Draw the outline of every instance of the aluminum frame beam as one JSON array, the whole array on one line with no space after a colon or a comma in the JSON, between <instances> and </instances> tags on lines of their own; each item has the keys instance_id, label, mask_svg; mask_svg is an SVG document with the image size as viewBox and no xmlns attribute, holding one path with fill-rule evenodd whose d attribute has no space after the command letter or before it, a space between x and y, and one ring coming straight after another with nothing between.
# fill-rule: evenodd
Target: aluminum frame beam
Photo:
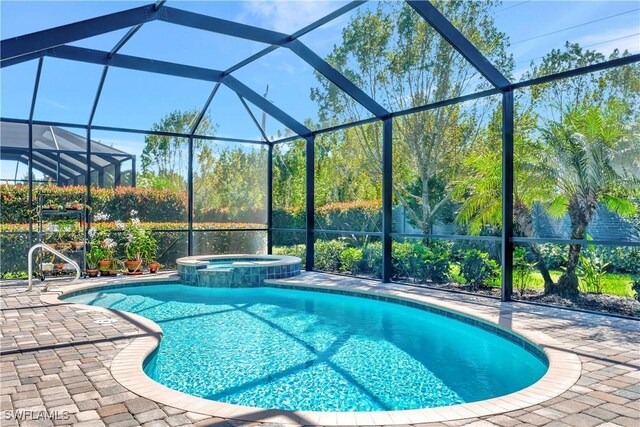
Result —
<instances>
[{"instance_id":1,"label":"aluminum frame beam","mask_svg":"<svg viewBox=\"0 0 640 427\"><path fill-rule=\"evenodd\" d=\"M502 96L502 223L501 246L502 275L501 298L502 301L510 301L512 297L513 287L513 241L512 243L513 231L514 185L514 96L513 91L507 91Z\"/></svg>"},{"instance_id":2,"label":"aluminum frame beam","mask_svg":"<svg viewBox=\"0 0 640 427\"><path fill-rule=\"evenodd\" d=\"M290 36L286 34L249 25L201 14L171 7L164 6L156 16L158 20L174 24L230 36L251 40L257 42L274 45L281 45L287 42Z\"/></svg>"},{"instance_id":3,"label":"aluminum frame beam","mask_svg":"<svg viewBox=\"0 0 640 427\"><path fill-rule=\"evenodd\" d=\"M295 40L323 25L341 16L351 10L364 4L367 1L357 0L349 3L321 18L289 36L291 40ZM229 74L237 70L278 49L280 47L273 45L262 50L225 70L224 74Z\"/></svg>"},{"instance_id":4,"label":"aluminum frame beam","mask_svg":"<svg viewBox=\"0 0 640 427\"><path fill-rule=\"evenodd\" d=\"M221 84L219 81L212 90L203 107L200 111L194 122L190 128L189 137L193 137L197 129L200 125L205 115L219 88Z\"/></svg>"},{"instance_id":5,"label":"aluminum frame beam","mask_svg":"<svg viewBox=\"0 0 640 427\"><path fill-rule=\"evenodd\" d=\"M262 128L255 116L249 107L246 101L239 95L237 95L240 101L256 127L264 140L267 144L271 145L271 143L265 132Z\"/></svg>"},{"instance_id":6,"label":"aluminum frame beam","mask_svg":"<svg viewBox=\"0 0 640 427\"><path fill-rule=\"evenodd\" d=\"M222 83L242 97L255 105L255 106L264 111L297 134L304 137L311 134L311 130L290 116L282 110L231 75L227 75L222 78Z\"/></svg>"},{"instance_id":7,"label":"aluminum frame beam","mask_svg":"<svg viewBox=\"0 0 640 427\"><path fill-rule=\"evenodd\" d=\"M425 0L406 0L409 5L435 30L474 67L495 87L503 91L509 90L511 83L463 34L429 1Z\"/></svg>"},{"instance_id":8,"label":"aluminum frame beam","mask_svg":"<svg viewBox=\"0 0 640 427\"><path fill-rule=\"evenodd\" d=\"M288 48L318 72L329 80L366 109L378 118L383 119L389 117L389 112L372 98L323 59L301 42L298 40L293 40L284 46Z\"/></svg>"},{"instance_id":9,"label":"aluminum frame beam","mask_svg":"<svg viewBox=\"0 0 640 427\"><path fill-rule=\"evenodd\" d=\"M393 173L392 169L393 159L393 118L383 120L382 162L382 275L381 279L384 284L390 282L393 275L392 250L392 241L393 239L391 235L392 229L393 189Z\"/></svg>"},{"instance_id":10,"label":"aluminum frame beam","mask_svg":"<svg viewBox=\"0 0 640 427\"><path fill-rule=\"evenodd\" d=\"M151 4L77 22L0 41L0 61L8 60L72 42L144 23L157 19L158 11L155 4Z\"/></svg>"},{"instance_id":11,"label":"aluminum frame beam","mask_svg":"<svg viewBox=\"0 0 640 427\"><path fill-rule=\"evenodd\" d=\"M270 115L284 125L299 135L304 136L310 134L311 130L299 122L231 75L224 75L222 71L162 61L152 60L128 55L116 54L109 59L108 52L72 46L61 46L39 53L42 55L55 57L75 61L91 63L113 67L130 69L174 76L214 82L223 84ZM96 125L92 127L97 129Z\"/></svg>"}]
</instances>

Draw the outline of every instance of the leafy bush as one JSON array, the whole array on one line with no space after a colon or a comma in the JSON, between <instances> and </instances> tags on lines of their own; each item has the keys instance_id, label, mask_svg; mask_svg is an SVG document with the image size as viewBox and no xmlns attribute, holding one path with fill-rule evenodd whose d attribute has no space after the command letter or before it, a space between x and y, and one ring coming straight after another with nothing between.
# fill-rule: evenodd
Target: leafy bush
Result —
<instances>
[{"instance_id":1,"label":"leafy bush","mask_svg":"<svg viewBox=\"0 0 640 427\"><path fill-rule=\"evenodd\" d=\"M347 247L340 255L340 271L354 274L358 274L361 270L361 266L363 259L363 251L361 248Z\"/></svg>"},{"instance_id":2,"label":"leafy bush","mask_svg":"<svg viewBox=\"0 0 640 427\"><path fill-rule=\"evenodd\" d=\"M472 291L476 291L482 286L487 285L489 281L497 279L499 276L499 265L486 253L474 249L467 251L463 259L461 272L467 283L470 287Z\"/></svg>"},{"instance_id":3,"label":"leafy bush","mask_svg":"<svg viewBox=\"0 0 640 427\"><path fill-rule=\"evenodd\" d=\"M316 208L315 213L317 228L326 229L346 230L369 231L380 231L382 222L381 211L381 202L378 200L360 201L337 203L332 203L322 206Z\"/></svg>"},{"instance_id":4,"label":"leafy bush","mask_svg":"<svg viewBox=\"0 0 640 427\"><path fill-rule=\"evenodd\" d=\"M538 246L543 260L547 268L551 270L558 270L565 265L565 260L566 248L560 245L546 244L542 244Z\"/></svg>"},{"instance_id":5,"label":"leafy bush","mask_svg":"<svg viewBox=\"0 0 640 427\"><path fill-rule=\"evenodd\" d=\"M266 223L266 213L264 209L251 209L231 210L227 208L222 209L212 209L196 214L198 220L205 222L229 222L252 223Z\"/></svg>"},{"instance_id":6,"label":"leafy bush","mask_svg":"<svg viewBox=\"0 0 640 427\"><path fill-rule=\"evenodd\" d=\"M370 242L363 247L362 273L376 278L382 278L382 246L381 242Z\"/></svg>"},{"instance_id":7,"label":"leafy bush","mask_svg":"<svg viewBox=\"0 0 640 427\"><path fill-rule=\"evenodd\" d=\"M272 220L274 228L304 229L306 226L306 213L304 209L285 209L274 207Z\"/></svg>"},{"instance_id":8,"label":"leafy bush","mask_svg":"<svg viewBox=\"0 0 640 427\"><path fill-rule=\"evenodd\" d=\"M598 247L597 250L600 255L605 257L609 262L608 271L632 274L640 274L640 247L622 246L624 247Z\"/></svg>"},{"instance_id":9,"label":"leafy bush","mask_svg":"<svg viewBox=\"0 0 640 427\"><path fill-rule=\"evenodd\" d=\"M513 261L514 265L513 272L513 284L514 286L521 296L523 296L528 287L532 277L532 272L537 264L536 262L530 262L527 255L527 250L523 247L516 247L514 250Z\"/></svg>"},{"instance_id":10,"label":"leafy bush","mask_svg":"<svg viewBox=\"0 0 640 427\"><path fill-rule=\"evenodd\" d=\"M287 255L299 257L302 261L302 268L306 267L305 266L306 256L306 244L295 244L297 245L283 246L274 246L272 251L274 255Z\"/></svg>"},{"instance_id":11,"label":"leafy bush","mask_svg":"<svg viewBox=\"0 0 640 427\"><path fill-rule=\"evenodd\" d=\"M345 242L337 240L321 240L316 240L314 249L315 251L315 268L319 270L330 271L340 271L340 254L346 249L347 245Z\"/></svg>"},{"instance_id":12,"label":"leafy bush","mask_svg":"<svg viewBox=\"0 0 640 427\"><path fill-rule=\"evenodd\" d=\"M640 278L636 278L632 283L632 289L635 293L635 299L638 301L640 301Z\"/></svg>"},{"instance_id":13,"label":"leafy bush","mask_svg":"<svg viewBox=\"0 0 640 427\"><path fill-rule=\"evenodd\" d=\"M604 262L604 258L598 255L592 246L586 251L580 252L580 262L577 269L577 274L583 288L586 292L601 294L603 290L603 279L606 273L605 269L606 269L609 263Z\"/></svg>"},{"instance_id":14,"label":"leafy bush","mask_svg":"<svg viewBox=\"0 0 640 427\"><path fill-rule=\"evenodd\" d=\"M431 241L425 244L421 242L410 242L394 243L392 247L392 255L394 267L394 272L396 277L403 277L412 278L420 282L444 282L449 279L450 263L450 259L451 255L448 247L445 243L437 241Z\"/></svg>"},{"instance_id":15,"label":"leafy bush","mask_svg":"<svg viewBox=\"0 0 640 427\"><path fill-rule=\"evenodd\" d=\"M111 218L123 220L128 219L130 210L137 210L141 219L145 221L160 222L182 220L187 221L187 206L186 193L173 191L131 187L117 187L115 188L92 188L91 193L92 197L91 206L93 214L100 212L108 214ZM28 186L1 184L0 189L0 223L28 223L30 217L34 218L34 212L30 212L28 208ZM87 192L85 186L72 186L66 187L44 186L40 188L46 193L46 199L62 205L77 199ZM34 203L36 202L37 188L34 188Z\"/></svg>"}]
</instances>

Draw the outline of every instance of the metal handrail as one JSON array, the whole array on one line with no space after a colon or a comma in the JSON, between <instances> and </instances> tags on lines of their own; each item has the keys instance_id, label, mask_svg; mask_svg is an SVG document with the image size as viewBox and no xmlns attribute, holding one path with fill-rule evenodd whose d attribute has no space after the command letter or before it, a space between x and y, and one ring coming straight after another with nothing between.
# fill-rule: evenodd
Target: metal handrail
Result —
<instances>
[{"instance_id":1,"label":"metal handrail","mask_svg":"<svg viewBox=\"0 0 640 427\"><path fill-rule=\"evenodd\" d=\"M33 269L33 263L32 256L34 251L39 248L43 249L50 252L70 264L75 268L76 272L76 276L74 280L78 280L81 275L81 270L78 263L56 250L45 244L41 243L37 243L31 247L28 253L28 286L27 291L32 291ZM46 291L49 285L46 285L44 289Z\"/></svg>"}]
</instances>

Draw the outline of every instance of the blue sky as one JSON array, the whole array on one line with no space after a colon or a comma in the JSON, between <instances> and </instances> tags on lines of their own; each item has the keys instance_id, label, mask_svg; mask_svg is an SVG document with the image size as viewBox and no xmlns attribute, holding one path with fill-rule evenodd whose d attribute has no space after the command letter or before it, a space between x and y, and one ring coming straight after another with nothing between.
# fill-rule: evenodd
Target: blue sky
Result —
<instances>
[{"instance_id":1,"label":"blue sky","mask_svg":"<svg viewBox=\"0 0 640 427\"><path fill-rule=\"evenodd\" d=\"M508 1L497 7L495 17L498 28L509 36L516 62L516 78L527 69L530 61L537 59L553 48L561 47L565 41L578 42L608 55L615 47L640 53L640 4L636 1L517 1ZM108 74L94 124L145 129L171 110L201 108L213 87L211 83L111 68ZM262 44L158 22L144 25L120 53L218 69L225 69L266 46ZM103 67L93 65L46 58L35 113L35 119L79 123L86 123ZM309 98L309 90L317 84L310 67L287 49L280 49L235 73L236 77L261 94L269 84L269 99L299 121L317 118L317 107ZM333 1L234 1L192 2L169 0L167 5L289 33L299 29L346 3ZM110 1L95 2L23 1L4 1L0 2L2 39L138 6L148 2ZM1 70L2 87L1 116L27 118L36 68L36 60ZM234 93L222 88L214 100L210 113L219 125L218 135L259 139L259 135ZM340 39L342 29L353 12L316 30L301 40L324 57ZM144 136L95 131L94 138L136 154L141 153ZM109 51L127 30L122 30L73 43L78 46ZM267 126L267 133L273 135L281 127L271 118ZM360 8L374 8L376 3L370 2Z\"/></svg>"}]
</instances>

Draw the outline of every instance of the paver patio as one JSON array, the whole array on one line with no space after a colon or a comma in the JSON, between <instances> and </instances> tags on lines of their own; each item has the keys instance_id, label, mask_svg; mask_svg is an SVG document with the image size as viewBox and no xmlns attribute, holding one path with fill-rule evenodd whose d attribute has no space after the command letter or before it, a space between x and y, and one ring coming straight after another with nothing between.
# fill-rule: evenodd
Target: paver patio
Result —
<instances>
[{"instance_id":1,"label":"paver patio","mask_svg":"<svg viewBox=\"0 0 640 427\"><path fill-rule=\"evenodd\" d=\"M237 425L260 425L238 420L215 418L156 403L130 392L115 380L109 371L112 359L135 338L150 333L127 319L67 303L52 305L41 303L41 288L25 294L26 283L5 281L0 285L1 305L1 340L0 379L1 383L0 412L3 426L42 426L61 425L126 427L130 426ZM470 418L448 422L439 425L499 425L640 426L640 322L600 315L515 303L504 303L486 298L391 284L382 285L376 282L319 273L303 273L304 281L309 284L332 282L344 286L372 285L435 297L477 312L499 318L501 323L524 329L543 332L560 342L563 349L575 352L582 362L582 372L578 381L567 391L555 398L525 409L482 418ZM70 416L57 419L17 419L11 415L17 411L68 411ZM118 318L116 323L95 323L106 318ZM305 420L292 419L291 425Z\"/></svg>"}]
</instances>

